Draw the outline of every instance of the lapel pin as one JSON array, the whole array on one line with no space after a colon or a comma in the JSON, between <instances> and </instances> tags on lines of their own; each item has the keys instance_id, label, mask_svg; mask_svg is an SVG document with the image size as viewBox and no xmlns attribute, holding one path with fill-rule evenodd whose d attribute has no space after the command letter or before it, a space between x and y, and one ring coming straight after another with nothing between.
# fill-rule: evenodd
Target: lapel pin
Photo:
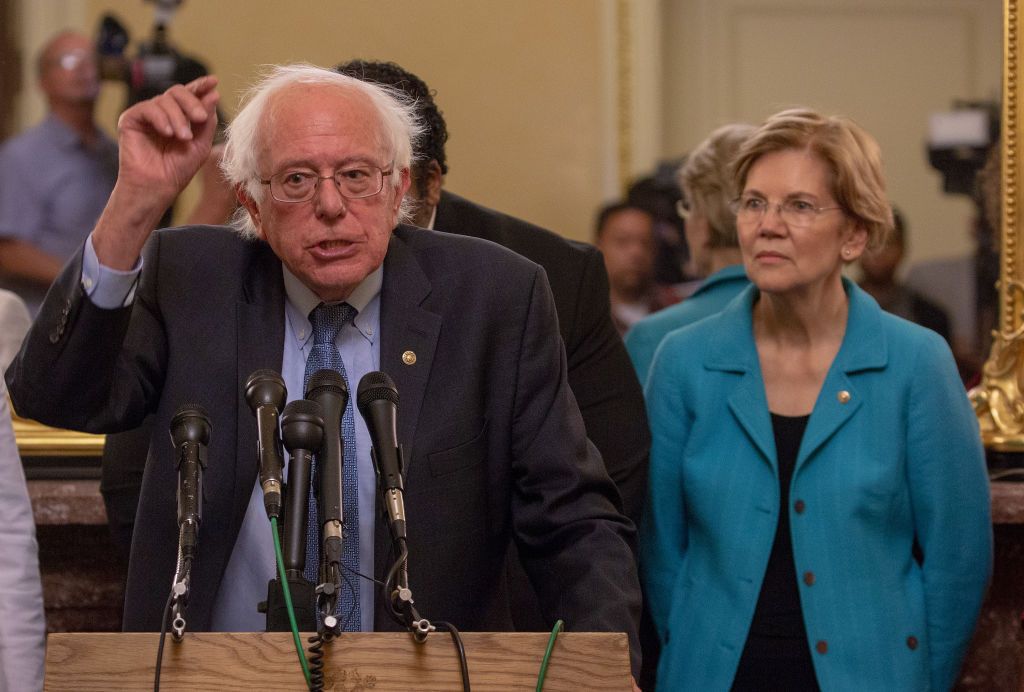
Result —
<instances>
[{"instance_id":1,"label":"lapel pin","mask_svg":"<svg viewBox=\"0 0 1024 692\"><path fill-rule=\"evenodd\" d=\"M417 357L414 351L408 350L402 353L402 359L403 363L407 365L412 365L416 363Z\"/></svg>"},{"instance_id":2,"label":"lapel pin","mask_svg":"<svg viewBox=\"0 0 1024 692\"><path fill-rule=\"evenodd\" d=\"M851 396L849 392L845 390L841 390L837 396L838 400L841 404L845 404L849 402L851 398Z\"/></svg>"}]
</instances>

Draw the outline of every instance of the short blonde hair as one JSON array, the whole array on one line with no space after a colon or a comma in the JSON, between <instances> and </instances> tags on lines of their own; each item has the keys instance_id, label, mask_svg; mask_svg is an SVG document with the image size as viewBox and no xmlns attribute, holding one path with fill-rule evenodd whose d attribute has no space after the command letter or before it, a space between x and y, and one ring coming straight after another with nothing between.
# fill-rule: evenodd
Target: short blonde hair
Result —
<instances>
[{"instance_id":1,"label":"short blonde hair","mask_svg":"<svg viewBox=\"0 0 1024 692\"><path fill-rule=\"evenodd\" d=\"M786 149L807 149L823 159L831 172L830 189L838 204L866 230L868 247L874 249L882 247L893 226L892 207L886 195L880 148L875 139L850 119L840 116L824 116L811 109L788 109L772 116L743 144L736 160L734 177L737 190L743 191L751 167L761 156Z\"/></svg>"},{"instance_id":2,"label":"short blonde hair","mask_svg":"<svg viewBox=\"0 0 1024 692\"><path fill-rule=\"evenodd\" d=\"M756 129L753 125L737 123L723 126L717 129L692 152L677 173L677 182L689 204L699 209L707 218L709 226L709 246L713 248L734 247L738 246L735 214L729 209L729 204L737 195L733 173L733 162L741 146Z\"/></svg>"}]
</instances>

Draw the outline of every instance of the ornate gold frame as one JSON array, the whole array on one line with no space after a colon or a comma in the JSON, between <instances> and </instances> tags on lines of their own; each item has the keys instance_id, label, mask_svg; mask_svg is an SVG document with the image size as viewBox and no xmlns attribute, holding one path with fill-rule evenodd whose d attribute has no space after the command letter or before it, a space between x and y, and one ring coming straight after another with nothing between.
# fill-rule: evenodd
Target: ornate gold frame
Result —
<instances>
[{"instance_id":1,"label":"ornate gold frame","mask_svg":"<svg viewBox=\"0 0 1024 692\"><path fill-rule=\"evenodd\" d=\"M994 335L990 355L983 368L981 384L971 392L971 399L980 424L983 441L987 449L998 452L1024 452L1024 258L1018 232L1022 201L1020 146L1022 113L1020 100L1021 56L1020 36L1023 29L1018 0L1004 0L1004 46L1001 133L1001 245L999 291L999 326Z\"/></svg>"},{"instance_id":2,"label":"ornate gold frame","mask_svg":"<svg viewBox=\"0 0 1024 692\"><path fill-rule=\"evenodd\" d=\"M14 432L19 452L22 457L66 457L101 456L104 447L105 436L78 432L54 428L16 416L11 406Z\"/></svg>"}]
</instances>

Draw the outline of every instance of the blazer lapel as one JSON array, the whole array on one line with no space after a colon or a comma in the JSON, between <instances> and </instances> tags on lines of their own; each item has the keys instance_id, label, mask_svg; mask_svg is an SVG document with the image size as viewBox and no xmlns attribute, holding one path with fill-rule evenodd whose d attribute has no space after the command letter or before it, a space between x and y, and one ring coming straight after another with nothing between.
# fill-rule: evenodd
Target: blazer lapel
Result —
<instances>
[{"instance_id":1,"label":"blazer lapel","mask_svg":"<svg viewBox=\"0 0 1024 692\"><path fill-rule=\"evenodd\" d=\"M407 465L412 457L411 449L427 383L434 360L436 346L442 323L442 316L421 306L431 291L430 282L408 245L397 235L393 235L384 264L384 274L381 292L381 338L380 353L381 369L393 379L400 396L398 419L399 442L406 447L405 457Z\"/></svg>"},{"instance_id":2,"label":"blazer lapel","mask_svg":"<svg viewBox=\"0 0 1024 692\"><path fill-rule=\"evenodd\" d=\"M884 368L887 363L887 346L881 320L881 310L873 299L846 278L843 284L849 298L849 310L846 330L841 347L826 377L807 426L797 459L797 470L828 440L836 434L854 415L862 405L862 397L856 386L856 374L863 371Z\"/></svg>"},{"instance_id":3,"label":"blazer lapel","mask_svg":"<svg viewBox=\"0 0 1024 692\"><path fill-rule=\"evenodd\" d=\"M440 315L425 308L423 304L431 292L431 284L413 252L403 238L404 233L430 233L422 230L399 227L392 236L384 263L383 285L381 290L380 343L380 368L393 379L399 395L398 419L397 423L399 442L402 446L404 463L403 476L407 478L414 454L413 443L427 385L435 357L435 351L443 320ZM377 521L375 533L375 572L383 575L390 543L386 522ZM379 608L375 619L379 625L388 622Z\"/></svg>"},{"instance_id":4,"label":"blazer lapel","mask_svg":"<svg viewBox=\"0 0 1024 692\"><path fill-rule=\"evenodd\" d=\"M284 331L284 295L281 264L268 245L259 241L253 245L249 272L245 278L242 296L236 305L237 332L236 337L237 368L236 377L237 413L236 417L237 435L236 463L233 514L236 529L240 525L250 498L257 464L245 462L253 459L257 447L255 422L244 396L244 384L251 373L264 367L280 373L283 357Z\"/></svg>"},{"instance_id":5,"label":"blazer lapel","mask_svg":"<svg viewBox=\"0 0 1024 692\"><path fill-rule=\"evenodd\" d=\"M718 318L720 328L716 332L712 346L708 349L704 364L707 369L735 373L739 378L728 397L728 406L740 426L748 435L769 465L774 469L777 463L773 433L752 330L752 306L757 293L752 285L746 289L721 312Z\"/></svg>"}]
</instances>

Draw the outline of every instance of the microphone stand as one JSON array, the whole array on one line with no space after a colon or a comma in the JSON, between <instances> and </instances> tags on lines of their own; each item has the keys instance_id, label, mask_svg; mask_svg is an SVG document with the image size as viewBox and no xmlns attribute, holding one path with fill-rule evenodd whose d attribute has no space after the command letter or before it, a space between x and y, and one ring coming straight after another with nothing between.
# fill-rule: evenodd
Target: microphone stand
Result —
<instances>
[{"instance_id":1,"label":"microphone stand","mask_svg":"<svg viewBox=\"0 0 1024 692\"><path fill-rule=\"evenodd\" d=\"M187 606L190 583L191 559L186 559L179 547L176 569L172 589L172 603L171 610L172 618L171 627L172 639L176 642L182 642L186 628L186 621L184 615L184 611Z\"/></svg>"},{"instance_id":2,"label":"microphone stand","mask_svg":"<svg viewBox=\"0 0 1024 692\"><path fill-rule=\"evenodd\" d=\"M285 519L283 557L288 588L291 593L296 622L300 631L316 631L314 603L316 599L314 586L302 576L306 559L305 551L312 450L319 448L324 426L321 407L315 401L297 400L287 404L281 416L281 423L283 442L290 455L284 510ZM289 631L291 627L283 592L283 584L276 578L268 582L268 595L265 607L267 618L266 631Z\"/></svg>"}]
</instances>

